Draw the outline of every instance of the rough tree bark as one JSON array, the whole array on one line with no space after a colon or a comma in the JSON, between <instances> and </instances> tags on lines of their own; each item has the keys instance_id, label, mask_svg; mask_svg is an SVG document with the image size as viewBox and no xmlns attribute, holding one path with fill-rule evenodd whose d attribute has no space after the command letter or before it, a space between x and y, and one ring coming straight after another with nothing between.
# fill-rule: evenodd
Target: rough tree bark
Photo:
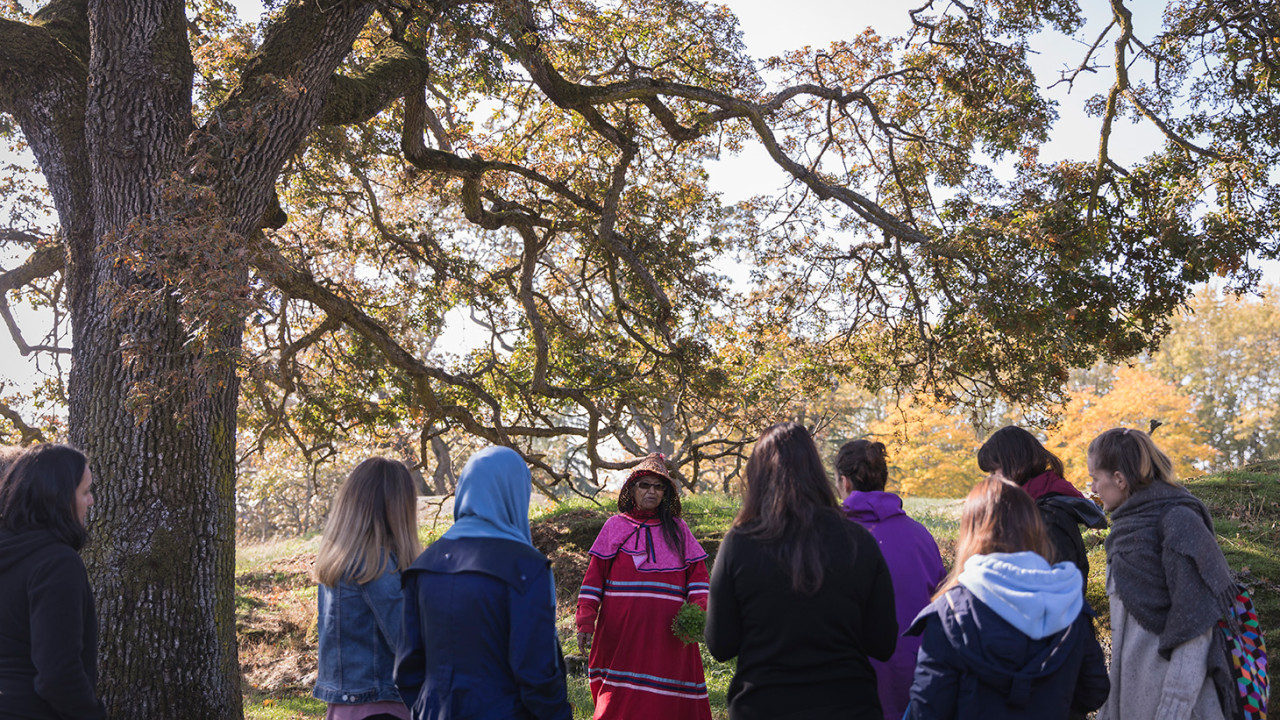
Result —
<instances>
[{"instance_id":1,"label":"rough tree bark","mask_svg":"<svg viewBox=\"0 0 1280 720\"><path fill-rule=\"evenodd\" d=\"M234 469L238 386L233 359L242 338L234 303L219 317L190 317L192 297L161 270L125 258L138 255L162 268L182 265L198 246L216 247L232 269L221 268L220 282L242 283L249 273L240 253L270 215L273 185L283 163L320 122L348 122L370 115L403 92L397 71L417 72L418 64L397 56L378 66L378 78L341 78L334 73L374 9L370 2L295 3L280 15L234 91L203 128L192 117L193 67L183 0L54 0L29 24L0 19L0 111L16 118L48 182L58 214L70 300L73 348L69 391L70 439L90 455L98 495L85 555L95 589L100 624L99 689L114 718L242 718L234 618ZM192 326L198 321L210 322L201 336Z\"/></svg>"},{"instance_id":2,"label":"rough tree bark","mask_svg":"<svg viewBox=\"0 0 1280 720\"><path fill-rule=\"evenodd\" d=\"M194 73L184 0L50 0L31 23L0 19L0 111L19 125L44 173L60 222L73 337L69 426L72 440L89 452L99 482L86 557L100 596L102 695L116 718L240 718L233 612L233 454L236 434L237 377L250 265L257 281L326 316L315 339L340 325L379 352L432 421L513 447L540 437L581 438L594 480L601 469L624 469L599 451L612 438L634 452L640 447L626 429L634 406L591 396L597 372L559 369L553 361L558 341L581 334L556 316L558 303L535 282L541 266L554 261L548 249L569 237L582 248L582 276L554 293L591 295L591 322L616 323L626 344L645 359L622 388L669 361L686 389L709 344L676 334L669 288L704 294L710 275L674 281L653 271L686 246L683 230L663 239L667 227L624 196L632 177L653 177L671 142L726 144L726 123L744 127L804 192L791 208L802 218L821 200L868 237L841 254L798 252L796 262L826 267L779 309L822 306L830 297L865 294L834 341L850 353L846 372L877 387L928 388L958 396L1051 399L1069 364L1125 357L1152 345L1165 319L1187 296L1180 285L1207 278L1211 271L1246 274L1248 252L1275 253L1258 182L1275 166L1264 152L1241 166L1249 197L1201 228L1163 208L1206 206L1200 195L1224 178L1213 164L1193 164L1187 174L1183 157L1142 169L1150 184L1129 177L1101 145L1096 181L1082 193L1071 164L1040 167L1034 153L1051 115L1038 96L1019 89L1032 81L1023 42L985 37L1045 21L1040 12L1019 12L1011 23L974 22L937 37L933 21L913 14L914 41L931 62L866 78L858 44L798 72L797 84L760 96L753 70L723 74L716 64L686 53L684 40L659 74L621 54L568 62L564 72L553 61L583 43L570 32L557 49L557 24L531 1L388 3L373 0L281 0L258 49L224 99L201 115L210 119L198 126L191 111ZM282 167L318 126L361 123L403 96L401 152L414 169L447 181L460 195L449 202L475 227L502 233L523 243L515 262L476 286L505 285L526 319L530 366L512 374L495 355L485 370L461 372L431 364L342 288L262 235L263 225L280 226L273 189ZM436 29L448 36L436 60L442 66L476 52L476 80L522 96L529 90L573 116L564 153L535 151L528 167L510 161L526 141L488 143L495 154L455 151L429 104L424 52L407 48ZM988 189L943 213L929 178L982 178L973 158L977 147L1022 149L1027 162L1014 187ZM651 446L739 458L744 444L739 431L703 441L689 423L696 409L665 408L650 426ZM335 74L377 6L388 30L358 59L362 71L349 77ZM1214 128L1219 139L1240 137L1276 115L1264 102L1255 116ZM1015 88L989 124L973 101L998 87ZM1005 268L1006 247L1036 247L1027 267ZM1124 74L1119 77L1102 135L1121 100L1137 103ZM533 452L529 464L555 481L571 478ZM1170 137L1193 160L1222 158ZM913 168L938 151L938 175ZM765 282L764 303L787 298ZM1029 209L1006 205L1008 197L1031 197ZM1114 228L1075 221L1096 213ZM1131 23L1121 17L1125 46L1133 42ZM738 83L744 97L711 87ZM752 251L773 264L774 250ZM776 233L790 245L790 224Z\"/></svg>"}]
</instances>

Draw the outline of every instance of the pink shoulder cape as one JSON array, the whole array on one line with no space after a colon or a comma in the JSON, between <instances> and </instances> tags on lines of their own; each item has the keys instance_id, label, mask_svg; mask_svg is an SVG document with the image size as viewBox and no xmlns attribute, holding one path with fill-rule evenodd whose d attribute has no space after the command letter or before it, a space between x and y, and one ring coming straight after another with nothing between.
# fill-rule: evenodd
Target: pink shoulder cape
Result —
<instances>
[{"instance_id":1,"label":"pink shoulder cape","mask_svg":"<svg viewBox=\"0 0 1280 720\"><path fill-rule=\"evenodd\" d=\"M668 543L657 517L643 519L625 513L612 516L607 520L589 551L591 555L601 559L612 559L620 552L635 557L637 570L644 572L656 572L682 570L692 563L705 560L708 556L682 519L676 517L676 524L684 539L684 552L683 557Z\"/></svg>"}]
</instances>

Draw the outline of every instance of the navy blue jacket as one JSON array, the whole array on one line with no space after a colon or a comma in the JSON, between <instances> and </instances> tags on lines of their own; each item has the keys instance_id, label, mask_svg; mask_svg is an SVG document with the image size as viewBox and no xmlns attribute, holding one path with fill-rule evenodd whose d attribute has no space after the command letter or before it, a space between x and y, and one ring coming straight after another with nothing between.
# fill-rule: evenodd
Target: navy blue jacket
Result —
<instances>
[{"instance_id":1,"label":"navy blue jacket","mask_svg":"<svg viewBox=\"0 0 1280 720\"><path fill-rule=\"evenodd\" d=\"M1036 641L1009 624L962 586L956 586L923 610L906 634L923 634L905 720L944 719L1010 720L1015 719L1066 720L1070 712L1090 712L1103 704L1110 689L1105 660L1092 625L1092 611L1086 602L1078 618L1067 629Z\"/></svg>"},{"instance_id":2,"label":"navy blue jacket","mask_svg":"<svg viewBox=\"0 0 1280 720\"><path fill-rule=\"evenodd\" d=\"M564 665L556 632L552 578L547 558L529 545L505 539L464 538L436 540L402 576L406 612L396 658L395 682L416 720L572 720L572 710L567 701Z\"/></svg>"}]
</instances>

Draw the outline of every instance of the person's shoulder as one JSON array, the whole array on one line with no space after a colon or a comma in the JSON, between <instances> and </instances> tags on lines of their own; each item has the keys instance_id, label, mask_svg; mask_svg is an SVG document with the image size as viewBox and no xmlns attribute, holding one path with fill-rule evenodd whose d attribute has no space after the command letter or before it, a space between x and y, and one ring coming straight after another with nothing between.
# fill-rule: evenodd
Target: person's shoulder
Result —
<instances>
[{"instance_id":1,"label":"person's shoulder","mask_svg":"<svg viewBox=\"0 0 1280 720\"><path fill-rule=\"evenodd\" d=\"M1160 521L1165 527L1196 521L1203 526L1203 518L1208 515L1207 508L1195 496L1190 496L1182 501L1169 507L1161 514Z\"/></svg>"},{"instance_id":2,"label":"person's shoulder","mask_svg":"<svg viewBox=\"0 0 1280 720\"><path fill-rule=\"evenodd\" d=\"M918 612L916 616L902 633L904 635L919 635L923 633L927 625L931 622L943 624L955 614L958 605L967 608L971 603L972 597L968 590L961 586L956 585L943 594L933 599Z\"/></svg>"},{"instance_id":3,"label":"person's shoulder","mask_svg":"<svg viewBox=\"0 0 1280 720\"><path fill-rule=\"evenodd\" d=\"M856 546L866 543L879 547L875 537L864 525L850 520L839 513L820 513L814 521L819 533L834 538L842 538Z\"/></svg>"},{"instance_id":4,"label":"person's shoulder","mask_svg":"<svg viewBox=\"0 0 1280 720\"><path fill-rule=\"evenodd\" d=\"M745 557L749 559L765 551L762 543L749 533L736 526L730 528L722 539L716 554L716 562L719 563L721 558Z\"/></svg>"},{"instance_id":5,"label":"person's shoulder","mask_svg":"<svg viewBox=\"0 0 1280 720\"><path fill-rule=\"evenodd\" d=\"M1159 523L1161 531L1167 541L1175 541L1183 534L1202 535L1211 535L1209 512L1202 502L1192 496L1188 496L1180 502L1173 504L1160 514Z\"/></svg>"},{"instance_id":6,"label":"person's shoulder","mask_svg":"<svg viewBox=\"0 0 1280 720\"><path fill-rule=\"evenodd\" d=\"M633 519L623 513L615 513L607 518L601 527L601 532L616 528L631 528L641 523Z\"/></svg>"},{"instance_id":7,"label":"person's shoulder","mask_svg":"<svg viewBox=\"0 0 1280 720\"><path fill-rule=\"evenodd\" d=\"M911 533L918 535L926 535L932 540L932 535L927 526L918 520L904 513L900 516L896 516L885 521L885 525L891 524L897 531Z\"/></svg>"},{"instance_id":8,"label":"person's shoulder","mask_svg":"<svg viewBox=\"0 0 1280 720\"><path fill-rule=\"evenodd\" d=\"M500 538L445 538L432 543L411 566L411 570L424 570L434 572L487 572L504 576L510 573L523 574L536 573L549 567L549 560L545 555L532 546L518 541Z\"/></svg>"},{"instance_id":9,"label":"person's shoulder","mask_svg":"<svg viewBox=\"0 0 1280 720\"><path fill-rule=\"evenodd\" d=\"M84 568L84 563L78 551L64 542L54 541L42 545L32 551L31 558L35 563L43 566L62 565Z\"/></svg>"},{"instance_id":10,"label":"person's shoulder","mask_svg":"<svg viewBox=\"0 0 1280 720\"><path fill-rule=\"evenodd\" d=\"M1189 503L1179 503L1166 510L1159 519L1159 536L1164 547L1178 549L1185 552L1206 548L1210 545L1216 546L1217 542L1208 511L1199 500Z\"/></svg>"},{"instance_id":11,"label":"person's shoulder","mask_svg":"<svg viewBox=\"0 0 1280 720\"><path fill-rule=\"evenodd\" d=\"M389 588L399 588L401 585L401 571L397 568L397 564L393 558L387 564L381 574L364 584L368 588L382 589Z\"/></svg>"},{"instance_id":12,"label":"person's shoulder","mask_svg":"<svg viewBox=\"0 0 1280 720\"><path fill-rule=\"evenodd\" d=\"M40 547L27 558L29 578L34 582L38 582L37 577L45 585L66 588L88 586L87 569L81 556L73 547L61 542L55 542Z\"/></svg>"}]
</instances>

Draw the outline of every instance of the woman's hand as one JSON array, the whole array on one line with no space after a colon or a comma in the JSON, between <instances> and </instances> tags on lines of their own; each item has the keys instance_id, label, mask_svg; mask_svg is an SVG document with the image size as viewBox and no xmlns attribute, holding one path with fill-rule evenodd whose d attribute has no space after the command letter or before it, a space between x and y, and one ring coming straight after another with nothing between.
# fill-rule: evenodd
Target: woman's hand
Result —
<instances>
[{"instance_id":1,"label":"woman's hand","mask_svg":"<svg viewBox=\"0 0 1280 720\"><path fill-rule=\"evenodd\" d=\"M585 655L589 652L592 640L592 633L580 632L577 635L577 641L580 654Z\"/></svg>"}]
</instances>

